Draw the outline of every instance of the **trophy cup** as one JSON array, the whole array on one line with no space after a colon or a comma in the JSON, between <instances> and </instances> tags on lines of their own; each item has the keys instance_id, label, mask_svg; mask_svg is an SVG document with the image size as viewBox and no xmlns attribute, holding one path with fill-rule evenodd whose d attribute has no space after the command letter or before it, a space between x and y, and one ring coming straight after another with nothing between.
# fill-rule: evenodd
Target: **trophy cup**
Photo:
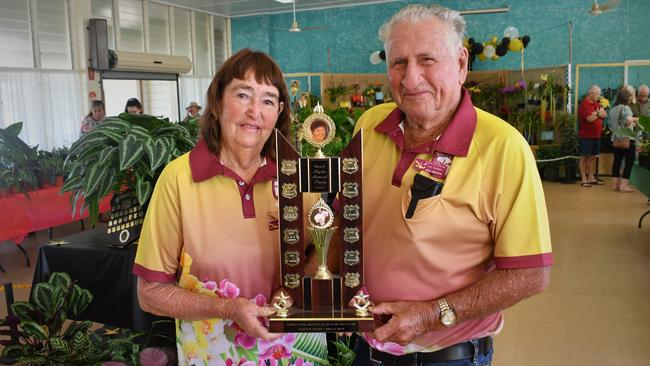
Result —
<instances>
[{"instance_id":1,"label":"trophy cup","mask_svg":"<svg viewBox=\"0 0 650 366\"><path fill-rule=\"evenodd\" d=\"M313 158L302 157L282 134L276 130L276 146L278 166L279 210L279 230L281 250L281 281L289 296L283 293L272 300L277 313L270 318L269 327L272 332L335 332L372 331L374 327L373 316L366 310L370 304L368 296L360 292L363 283L362 186L362 130L357 134L342 152L340 157L326 157L321 149L335 137L335 125L331 118L323 112L322 106L317 105L313 113L303 122L302 133L307 142L318 149ZM320 198L312 207L303 208L302 197L303 192L339 193L340 212L339 227L334 225L335 215L331 208ZM308 212L306 226L315 248L318 264L317 272L305 274L304 262L305 240L303 220L303 212ZM339 235L341 245L340 274L332 274L326 265L330 241L335 235ZM289 297L294 300L291 307L287 301Z\"/></svg>"}]
</instances>

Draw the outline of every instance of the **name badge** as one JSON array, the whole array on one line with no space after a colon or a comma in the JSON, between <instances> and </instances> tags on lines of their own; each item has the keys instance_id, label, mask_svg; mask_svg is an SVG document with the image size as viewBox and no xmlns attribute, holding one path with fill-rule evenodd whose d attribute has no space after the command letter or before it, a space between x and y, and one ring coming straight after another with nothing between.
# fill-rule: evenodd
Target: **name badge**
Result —
<instances>
[{"instance_id":1,"label":"name badge","mask_svg":"<svg viewBox=\"0 0 650 366\"><path fill-rule=\"evenodd\" d=\"M414 168L420 171L424 171L430 174L434 177L442 180L446 179L453 157L447 154L437 153L435 159L429 161L419 158L415 159Z\"/></svg>"}]
</instances>

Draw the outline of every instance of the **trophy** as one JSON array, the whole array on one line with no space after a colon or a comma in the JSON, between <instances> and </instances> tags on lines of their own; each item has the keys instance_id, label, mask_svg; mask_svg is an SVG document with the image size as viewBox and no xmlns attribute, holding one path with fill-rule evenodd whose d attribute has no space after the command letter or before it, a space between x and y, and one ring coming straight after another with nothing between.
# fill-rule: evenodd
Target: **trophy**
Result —
<instances>
[{"instance_id":1,"label":"trophy","mask_svg":"<svg viewBox=\"0 0 650 366\"><path fill-rule=\"evenodd\" d=\"M362 130L357 134L342 152L340 157L326 157L321 149L334 139L336 127L332 119L323 112L322 106L317 105L313 113L304 121L301 132L307 142L318 149L314 157L302 157L282 134L276 130L276 147L278 167L280 252L282 285L289 294L283 292L271 301L278 312L270 318L269 327L272 332L335 332L372 331L374 327L373 316L366 310L371 303L367 295L359 291L363 284L362 185ZM321 198L311 207L303 208L302 194L306 192L329 193L340 193L338 199L341 213L338 222L339 228L335 224L335 213ZM316 273L306 273L304 264L305 238L303 213L307 213L307 229L315 248L318 265ZM328 252L331 240L335 235L339 237L341 245L340 273L334 275L327 266ZM293 305L289 303L288 298L293 299Z\"/></svg>"}]
</instances>

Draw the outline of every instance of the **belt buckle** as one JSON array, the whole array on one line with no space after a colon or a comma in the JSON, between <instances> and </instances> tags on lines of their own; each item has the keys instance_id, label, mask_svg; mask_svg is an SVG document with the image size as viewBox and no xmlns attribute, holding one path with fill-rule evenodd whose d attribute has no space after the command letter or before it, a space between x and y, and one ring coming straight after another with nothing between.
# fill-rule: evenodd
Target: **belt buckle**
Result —
<instances>
[{"instance_id":1,"label":"belt buckle","mask_svg":"<svg viewBox=\"0 0 650 366\"><path fill-rule=\"evenodd\" d=\"M371 347L370 346L369 359L370 361L378 363L381 365L383 362L383 361L373 358L373 355L375 350Z\"/></svg>"}]
</instances>

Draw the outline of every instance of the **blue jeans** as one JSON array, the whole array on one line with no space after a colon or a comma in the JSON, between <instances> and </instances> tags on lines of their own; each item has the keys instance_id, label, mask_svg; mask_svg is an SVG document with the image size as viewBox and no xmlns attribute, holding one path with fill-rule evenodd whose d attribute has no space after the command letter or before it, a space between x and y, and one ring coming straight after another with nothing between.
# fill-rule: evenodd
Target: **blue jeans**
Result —
<instances>
[{"instance_id":1,"label":"blue jeans","mask_svg":"<svg viewBox=\"0 0 650 366\"><path fill-rule=\"evenodd\" d=\"M437 362L422 362L417 366L490 366L493 358L493 347L490 347L488 353L484 355L477 351L474 357L468 359L451 361ZM385 366L380 362L370 361L370 352L369 347L366 342L360 340L357 344L355 348L356 357L353 366ZM469 341L475 344L475 349L478 349L478 341L476 340Z\"/></svg>"}]
</instances>

